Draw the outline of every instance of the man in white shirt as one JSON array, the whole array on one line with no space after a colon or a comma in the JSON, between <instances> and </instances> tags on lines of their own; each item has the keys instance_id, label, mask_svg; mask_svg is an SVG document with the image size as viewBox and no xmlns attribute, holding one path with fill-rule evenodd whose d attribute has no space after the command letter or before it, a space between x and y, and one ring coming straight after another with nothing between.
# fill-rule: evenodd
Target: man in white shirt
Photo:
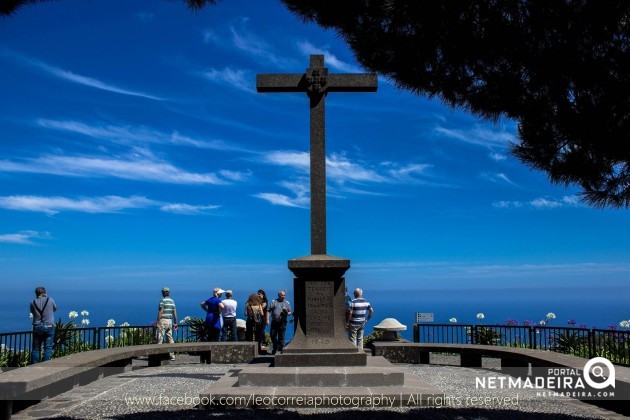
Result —
<instances>
[{"instance_id":1,"label":"man in white shirt","mask_svg":"<svg viewBox=\"0 0 630 420\"><path fill-rule=\"evenodd\" d=\"M232 290L228 290L225 292L226 298L222 302L224 306L222 313L223 321L223 325L221 333L221 337L220 341L238 341L237 335L236 314L237 306L237 302L232 298L233 294Z\"/></svg>"}]
</instances>

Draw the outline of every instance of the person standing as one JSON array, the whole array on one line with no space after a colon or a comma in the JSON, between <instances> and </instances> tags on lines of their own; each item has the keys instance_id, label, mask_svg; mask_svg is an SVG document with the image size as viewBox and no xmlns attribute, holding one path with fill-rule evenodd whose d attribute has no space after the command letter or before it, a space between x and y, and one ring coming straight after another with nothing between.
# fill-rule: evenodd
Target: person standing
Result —
<instances>
[{"instance_id":1,"label":"person standing","mask_svg":"<svg viewBox=\"0 0 630 420\"><path fill-rule=\"evenodd\" d=\"M262 349L263 335L263 326L264 310L258 294L252 293L247 300L245 309L246 323L246 341L257 341L259 353Z\"/></svg>"},{"instance_id":2,"label":"person standing","mask_svg":"<svg viewBox=\"0 0 630 420\"><path fill-rule=\"evenodd\" d=\"M213 289L213 296L200 304L206 313L206 317L205 322L210 331L209 336L209 341L213 342L218 340L219 342L222 325L222 320L221 313L224 308L224 306L220 299L224 292L225 291L218 287Z\"/></svg>"},{"instance_id":3,"label":"person standing","mask_svg":"<svg viewBox=\"0 0 630 420\"><path fill-rule=\"evenodd\" d=\"M52 353L54 338L54 312L58 309L54 300L46 295L46 289L40 286L35 289L36 298L30 304L30 311L33 321L32 348L32 363L35 364L44 361L50 360ZM41 357L41 349L43 345L43 357Z\"/></svg>"},{"instance_id":4,"label":"person standing","mask_svg":"<svg viewBox=\"0 0 630 420\"><path fill-rule=\"evenodd\" d=\"M157 320L158 334L157 343L161 345L164 341L165 336L168 343L174 343L173 330L178 330L176 307L174 300L170 298L170 288L164 287L161 292L162 294L162 298L159 303L158 308ZM170 360L175 360L174 353L169 353L170 357Z\"/></svg>"},{"instance_id":5,"label":"person standing","mask_svg":"<svg viewBox=\"0 0 630 420\"><path fill-rule=\"evenodd\" d=\"M267 316L267 321L269 324L269 316L271 316L271 321L270 332L272 343L272 354L275 355L277 351L282 352L284 345L284 340L286 329L288 315L292 315L292 311L290 302L286 300L286 293L283 289L278 292L278 298L272 301L269 306L269 310Z\"/></svg>"},{"instance_id":6,"label":"person standing","mask_svg":"<svg viewBox=\"0 0 630 420\"><path fill-rule=\"evenodd\" d=\"M350 302L347 313L347 321L346 325L350 341L359 348L363 348L364 327L374 313L373 309L368 301L363 298L363 293L362 289L358 288L354 290L355 299Z\"/></svg>"},{"instance_id":7,"label":"person standing","mask_svg":"<svg viewBox=\"0 0 630 420\"><path fill-rule=\"evenodd\" d=\"M224 309L222 313L223 319L223 325L221 335L221 341L238 341L237 335L236 316L237 305L237 301L232 298L233 294L232 290L228 290L225 292L226 298L222 302Z\"/></svg>"},{"instance_id":8,"label":"person standing","mask_svg":"<svg viewBox=\"0 0 630 420\"><path fill-rule=\"evenodd\" d=\"M268 299L264 290L260 288L257 293L259 297L263 308L262 329L261 333L263 338L263 343L266 344L266 336L265 338L266 331L266 327L268 323L267 319L268 319L269 304ZM264 349L264 344L263 347Z\"/></svg>"}]
</instances>

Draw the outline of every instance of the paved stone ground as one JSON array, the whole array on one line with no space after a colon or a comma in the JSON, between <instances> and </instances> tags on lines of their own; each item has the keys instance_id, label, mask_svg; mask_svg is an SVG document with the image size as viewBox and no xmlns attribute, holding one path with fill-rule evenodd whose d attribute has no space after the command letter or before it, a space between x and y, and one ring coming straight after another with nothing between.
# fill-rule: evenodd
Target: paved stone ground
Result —
<instances>
[{"instance_id":1,"label":"paved stone ground","mask_svg":"<svg viewBox=\"0 0 630 420\"><path fill-rule=\"evenodd\" d=\"M353 409L349 407L334 409L207 410L196 409L194 398L208 386L209 381L216 380L231 369L234 365L200 365L197 357L178 355L178 359L173 365L151 368L146 367L146 360L134 360L132 371L112 376L72 390L16 413L13 418L19 420L49 418L74 419L166 419L171 420L216 417L278 419L301 418L316 419L323 418L351 420L356 419L365 420L366 409ZM519 390L518 397L513 390L475 389L475 376L498 376L498 359L484 359L482 369L456 367L457 358L432 355L431 365L406 365L409 371L420 376L444 391L446 398L441 408L399 408L369 410L371 416L388 419L414 418L418 416L431 419L506 419L516 420L527 419L619 419L625 417L573 399L538 397L535 390ZM478 397L490 397L489 402Z\"/></svg>"}]
</instances>

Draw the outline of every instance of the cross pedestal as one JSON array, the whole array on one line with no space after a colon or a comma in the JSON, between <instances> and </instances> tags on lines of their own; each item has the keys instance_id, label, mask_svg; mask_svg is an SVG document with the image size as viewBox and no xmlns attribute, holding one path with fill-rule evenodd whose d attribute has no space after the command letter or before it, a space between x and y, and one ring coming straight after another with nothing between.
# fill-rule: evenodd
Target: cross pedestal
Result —
<instances>
[{"instance_id":1,"label":"cross pedestal","mask_svg":"<svg viewBox=\"0 0 630 420\"><path fill-rule=\"evenodd\" d=\"M288 261L289 268L294 274L294 308L295 330L293 339L283 350L283 354L275 354L275 366L282 367L307 366L365 366L367 357L362 348L358 348L349 341L345 330L346 318L345 285L344 273L350 266L350 260L326 255L312 255Z\"/></svg>"}]
</instances>

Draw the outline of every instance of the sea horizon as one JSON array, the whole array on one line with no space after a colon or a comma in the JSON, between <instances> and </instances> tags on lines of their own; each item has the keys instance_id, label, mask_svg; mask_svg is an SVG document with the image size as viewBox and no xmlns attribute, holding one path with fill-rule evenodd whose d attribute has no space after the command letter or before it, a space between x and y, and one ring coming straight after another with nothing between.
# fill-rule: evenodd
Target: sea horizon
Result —
<instances>
[{"instance_id":1,"label":"sea horizon","mask_svg":"<svg viewBox=\"0 0 630 420\"><path fill-rule=\"evenodd\" d=\"M621 289L615 293L593 287L568 289L559 288L539 289L513 288L499 289L439 289L419 291L415 290L371 290L365 292L365 298L371 302L375 312L373 318L366 327L366 334L373 332L373 327L386 318L395 318L408 328L400 332L402 337L411 340L416 313L432 313L434 318L433 324L451 324L451 318L455 318L458 324L503 324L509 319L515 319L521 326L524 320L536 323L544 320L553 326L569 326L569 320L592 328L607 329L611 325L619 326L619 322L630 319L627 307L629 293ZM59 308L55 315L55 320L69 321L69 313L87 311L90 315L76 318L74 322L81 324L82 318L89 319L89 327L105 327L111 318L117 326L125 322L131 325L149 325L156 320L158 303L161 296L159 291L112 291L58 290L50 294L55 300ZM28 306L33 297L31 292L22 291L0 297L4 322L0 329L0 333L31 330ZM199 304L210 296L201 292L172 288L172 297L176 303L179 320L185 317L205 317L204 313ZM237 316L244 319L244 304L250 292L234 288L234 296L238 303ZM287 289L287 299L294 304L292 289ZM287 331L287 340L293 336L293 328L290 324ZM555 315L555 319L547 320L546 315L551 312ZM479 313L485 314L483 319L476 318ZM268 292L269 301L275 297Z\"/></svg>"}]
</instances>

